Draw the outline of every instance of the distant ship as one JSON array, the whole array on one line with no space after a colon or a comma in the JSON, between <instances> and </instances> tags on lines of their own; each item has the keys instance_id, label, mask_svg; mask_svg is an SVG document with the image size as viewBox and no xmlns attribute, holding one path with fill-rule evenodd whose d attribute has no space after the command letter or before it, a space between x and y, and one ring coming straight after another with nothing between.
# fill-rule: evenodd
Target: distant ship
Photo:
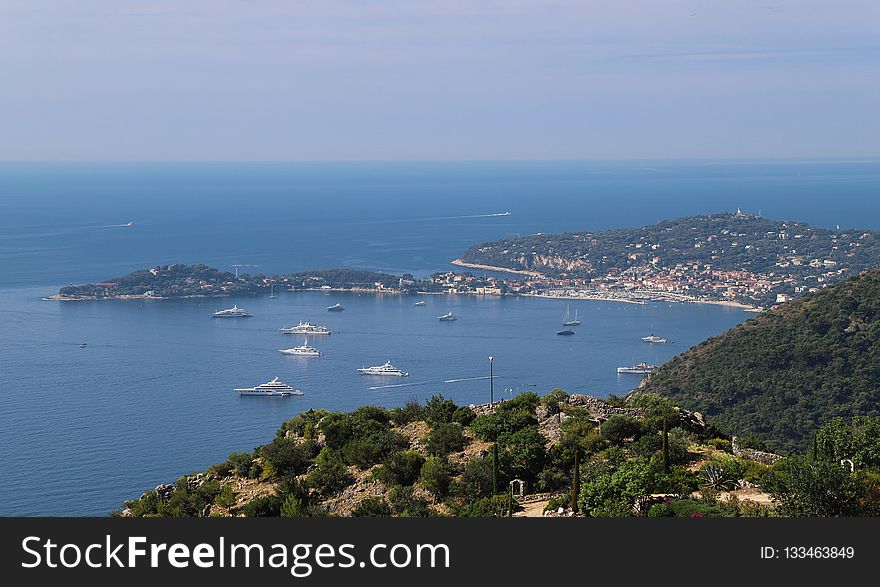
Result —
<instances>
[{"instance_id":1,"label":"distant ship","mask_svg":"<svg viewBox=\"0 0 880 587\"><path fill-rule=\"evenodd\" d=\"M637 374L641 375L648 374L652 373L657 367L643 362L635 365L630 366L626 367L617 367L617 374Z\"/></svg>"},{"instance_id":2,"label":"distant ship","mask_svg":"<svg viewBox=\"0 0 880 587\"><path fill-rule=\"evenodd\" d=\"M395 367L388 361L382 365L362 368L357 369L357 371L364 375L391 376L405 377L410 374Z\"/></svg>"},{"instance_id":3,"label":"distant ship","mask_svg":"<svg viewBox=\"0 0 880 587\"><path fill-rule=\"evenodd\" d=\"M248 317L252 316L246 310L242 308L238 308L236 304L233 307L228 309L216 311L213 315L214 318L229 318Z\"/></svg>"},{"instance_id":4,"label":"distant ship","mask_svg":"<svg viewBox=\"0 0 880 587\"><path fill-rule=\"evenodd\" d=\"M277 376L270 381L255 387L245 388L239 388L233 389L241 396L273 396L304 395L304 392L301 391L281 382Z\"/></svg>"},{"instance_id":5,"label":"distant ship","mask_svg":"<svg viewBox=\"0 0 880 587\"><path fill-rule=\"evenodd\" d=\"M575 332L569 329L564 330L556 332L557 335L566 336L574 335L576 333Z\"/></svg>"},{"instance_id":6,"label":"distant ship","mask_svg":"<svg viewBox=\"0 0 880 587\"><path fill-rule=\"evenodd\" d=\"M570 317L570 306L567 306L566 311L564 317L563 326L580 326L581 322L578 317L578 312L576 307L574 320Z\"/></svg>"},{"instance_id":7,"label":"distant ship","mask_svg":"<svg viewBox=\"0 0 880 587\"><path fill-rule=\"evenodd\" d=\"M418 306L425 306L427 305L425 301L424 300L420 300L413 305Z\"/></svg>"},{"instance_id":8,"label":"distant ship","mask_svg":"<svg viewBox=\"0 0 880 587\"><path fill-rule=\"evenodd\" d=\"M448 313L438 317L438 320L443 321L454 321L458 319L451 312Z\"/></svg>"},{"instance_id":9,"label":"distant ship","mask_svg":"<svg viewBox=\"0 0 880 587\"><path fill-rule=\"evenodd\" d=\"M283 333L288 334L305 334L310 335L325 334L329 335L331 333L330 329L324 326L320 326L309 322L308 321L304 322L301 321L297 326L289 327L284 326L279 330Z\"/></svg>"},{"instance_id":10,"label":"distant ship","mask_svg":"<svg viewBox=\"0 0 880 587\"><path fill-rule=\"evenodd\" d=\"M316 348L308 345L306 340L303 345L287 349L278 349L283 354L300 356L317 357L323 354Z\"/></svg>"},{"instance_id":11,"label":"distant ship","mask_svg":"<svg viewBox=\"0 0 880 587\"><path fill-rule=\"evenodd\" d=\"M87 346L87 342L81 342L79 346L81 347L79 348L85 348Z\"/></svg>"},{"instance_id":12,"label":"distant ship","mask_svg":"<svg viewBox=\"0 0 880 587\"><path fill-rule=\"evenodd\" d=\"M643 337L642 340L647 343L664 344L670 342L666 339L652 334L649 336Z\"/></svg>"},{"instance_id":13,"label":"distant ship","mask_svg":"<svg viewBox=\"0 0 880 587\"><path fill-rule=\"evenodd\" d=\"M327 308L328 311L333 312L340 312L344 310L344 307L339 303L337 303Z\"/></svg>"}]
</instances>

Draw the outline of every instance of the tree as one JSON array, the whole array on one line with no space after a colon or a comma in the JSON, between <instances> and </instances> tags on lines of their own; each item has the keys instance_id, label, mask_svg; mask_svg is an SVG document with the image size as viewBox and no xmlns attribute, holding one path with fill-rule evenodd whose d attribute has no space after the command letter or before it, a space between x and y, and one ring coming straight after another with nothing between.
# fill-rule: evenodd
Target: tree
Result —
<instances>
[{"instance_id":1,"label":"tree","mask_svg":"<svg viewBox=\"0 0 880 587\"><path fill-rule=\"evenodd\" d=\"M351 517L386 517L391 516L392 512L390 507L386 500L381 498L368 497L359 503L351 512Z\"/></svg>"},{"instance_id":2,"label":"tree","mask_svg":"<svg viewBox=\"0 0 880 587\"><path fill-rule=\"evenodd\" d=\"M354 482L354 478L349 472L340 455L328 447L324 447L315 460L315 467L309 472L308 477L309 484L317 489L325 496L341 490Z\"/></svg>"},{"instance_id":3,"label":"tree","mask_svg":"<svg viewBox=\"0 0 880 587\"><path fill-rule=\"evenodd\" d=\"M450 468L445 458L430 456L423 464L420 472L419 483L422 487L434 494L437 498L441 499L447 495L451 480L451 475Z\"/></svg>"},{"instance_id":4,"label":"tree","mask_svg":"<svg viewBox=\"0 0 880 587\"><path fill-rule=\"evenodd\" d=\"M458 408L452 400L444 399L442 395L435 395L427 402L424 411L424 418L427 423L433 427L438 424L448 423L452 421L453 416Z\"/></svg>"},{"instance_id":5,"label":"tree","mask_svg":"<svg viewBox=\"0 0 880 587\"><path fill-rule=\"evenodd\" d=\"M429 453L433 456L445 457L452 452L460 451L464 447L466 440L463 434L463 429L461 424L453 422L435 424L427 436L426 446Z\"/></svg>"},{"instance_id":6,"label":"tree","mask_svg":"<svg viewBox=\"0 0 880 587\"><path fill-rule=\"evenodd\" d=\"M643 428L640 422L631 416L616 414L608 418L601 426L601 432L603 437L613 444L621 444L627 439L641 436L643 432Z\"/></svg>"},{"instance_id":7,"label":"tree","mask_svg":"<svg viewBox=\"0 0 880 587\"><path fill-rule=\"evenodd\" d=\"M316 444L312 441L299 441L295 439L277 438L270 443L261 447L260 451L268 467L268 477L279 478L291 475L297 475L305 471L306 467L310 464L316 453Z\"/></svg>"},{"instance_id":8,"label":"tree","mask_svg":"<svg viewBox=\"0 0 880 587\"><path fill-rule=\"evenodd\" d=\"M393 454L373 473L374 477L387 485L391 485L410 486L418 480L425 458L419 453L415 451L402 451Z\"/></svg>"},{"instance_id":9,"label":"tree","mask_svg":"<svg viewBox=\"0 0 880 587\"><path fill-rule=\"evenodd\" d=\"M863 479L853 474L839 463L826 460L812 461L805 457L798 456L787 458L776 463L765 476L764 487L778 502L777 511L780 515L794 517L824 517L872 515L878 513L878 503L871 499L871 491Z\"/></svg>"}]
</instances>

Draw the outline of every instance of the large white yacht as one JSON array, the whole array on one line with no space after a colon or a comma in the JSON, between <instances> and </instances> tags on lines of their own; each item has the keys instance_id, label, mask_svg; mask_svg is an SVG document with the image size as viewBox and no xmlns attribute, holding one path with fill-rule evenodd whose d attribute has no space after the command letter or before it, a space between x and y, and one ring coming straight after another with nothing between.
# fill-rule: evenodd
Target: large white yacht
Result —
<instances>
[{"instance_id":1,"label":"large white yacht","mask_svg":"<svg viewBox=\"0 0 880 587\"><path fill-rule=\"evenodd\" d=\"M641 339L647 343L661 344L665 344L669 342L668 340L662 337L652 334Z\"/></svg>"},{"instance_id":2,"label":"large white yacht","mask_svg":"<svg viewBox=\"0 0 880 587\"><path fill-rule=\"evenodd\" d=\"M318 349L309 345L306 340L303 345L287 349L278 349L283 354L300 356L317 357L323 355Z\"/></svg>"},{"instance_id":3,"label":"large white yacht","mask_svg":"<svg viewBox=\"0 0 880 587\"><path fill-rule=\"evenodd\" d=\"M617 374L637 374L641 375L648 374L652 373L657 367L643 362L635 365L624 367L617 367Z\"/></svg>"},{"instance_id":4,"label":"large white yacht","mask_svg":"<svg viewBox=\"0 0 880 587\"><path fill-rule=\"evenodd\" d=\"M333 305L328 307L327 310L331 312L341 312L345 309L344 308L340 303L337 303Z\"/></svg>"},{"instance_id":5,"label":"large white yacht","mask_svg":"<svg viewBox=\"0 0 880 587\"><path fill-rule=\"evenodd\" d=\"M438 320L443 321L454 321L458 319L451 312L448 313L438 317Z\"/></svg>"},{"instance_id":6,"label":"large white yacht","mask_svg":"<svg viewBox=\"0 0 880 587\"><path fill-rule=\"evenodd\" d=\"M320 326L309 322L308 321L304 322L301 321L297 326L290 327L284 326L280 329L282 333L289 334L304 334L308 335L325 334L331 334L330 329L324 326Z\"/></svg>"},{"instance_id":7,"label":"large white yacht","mask_svg":"<svg viewBox=\"0 0 880 587\"><path fill-rule=\"evenodd\" d=\"M382 365L362 368L357 369L362 375L392 376L404 377L410 374L395 367L388 361Z\"/></svg>"},{"instance_id":8,"label":"large white yacht","mask_svg":"<svg viewBox=\"0 0 880 587\"><path fill-rule=\"evenodd\" d=\"M578 311L576 307L575 312L574 318L571 317L570 312L570 306L567 306L563 321L563 326L580 326L581 322L578 316Z\"/></svg>"},{"instance_id":9,"label":"large white yacht","mask_svg":"<svg viewBox=\"0 0 880 587\"><path fill-rule=\"evenodd\" d=\"M216 311L213 315L214 318L229 318L248 317L252 317L246 310L242 308L238 308L236 304L231 308Z\"/></svg>"},{"instance_id":10,"label":"large white yacht","mask_svg":"<svg viewBox=\"0 0 880 587\"><path fill-rule=\"evenodd\" d=\"M239 388L233 389L241 396L281 396L294 395L301 396L305 393L281 382L277 376L270 381L259 385L255 387L245 388Z\"/></svg>"}]
</instances>

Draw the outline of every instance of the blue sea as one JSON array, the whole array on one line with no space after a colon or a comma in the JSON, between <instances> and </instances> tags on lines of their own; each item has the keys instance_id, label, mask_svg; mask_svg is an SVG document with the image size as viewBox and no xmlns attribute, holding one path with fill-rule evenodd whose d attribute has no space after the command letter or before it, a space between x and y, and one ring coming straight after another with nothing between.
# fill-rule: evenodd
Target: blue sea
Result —
<instances>
[{"instance_id":1,"label":"blue sea","mask_svg":"<svg viewBox=\"0 0 880 587\"><path fill-rule=\"evenodd\" d=\"M104 280L157 264L203 262L225 270L276 273L314 268L355 267L424 276L452 268L448 262L473 244L516 234L638 226L676 217L736 209L828 227L880 229L880 163L863 161L773 162L649 162L636 162L216 164L168 163L0 163L0 501L0 515L104 515L144 490L222 460L229 452L250 449L271 439L280 422L309 407L346 411L367 403L391 407L439 393L462 404L488 401L487 356L495 356L495 396L508 397L526 390L544 393L556 388L602 396L627 393L640 379L616 374L616 366L643 360L660 363L752 316L739 310L709 305L576 302L583 324L573 337L556 337L568 301L426 295L427 306L414 307L414 299L366 294L282 293L275 299L264 297L206 300L59 303L42 300L63 285ZM334 334L312 340L325 356L309 359L284 356L276 351L302 342L277 330L305 318L330 326ZM262 383L275 376L305 391L304 397L239 398L231 389ZM392 380L358 375L355 369L389 360L412 375ZM211 312L235 303L250 310L252 319L211 320ZM639 339L653 332L673 340L670 345L648 346ZM451 310L459 321L441 324L436 317ZM347 308L340 314L327 313L326 307L339 301Z\"/></svg>"}]
</instances>

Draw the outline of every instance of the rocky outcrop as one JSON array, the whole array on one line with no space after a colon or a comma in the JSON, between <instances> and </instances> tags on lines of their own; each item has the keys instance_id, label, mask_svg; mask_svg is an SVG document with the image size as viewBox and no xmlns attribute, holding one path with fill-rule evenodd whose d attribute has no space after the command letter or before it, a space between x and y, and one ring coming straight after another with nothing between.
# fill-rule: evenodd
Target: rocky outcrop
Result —
<instances>
[{"instance_id":1,"label":"rocky outcrop","mask_svg":"<svg viewBox=\"0 0 880 587\"><path fill-rule=\"evenodd\" d=\"M731 440L731 448L734 455L740 457L750 460L769 465L771 465L785 457L781 455L749 448L740 447L737 441L737 437L733 436Z\"/></svg>"}]
</instances>

